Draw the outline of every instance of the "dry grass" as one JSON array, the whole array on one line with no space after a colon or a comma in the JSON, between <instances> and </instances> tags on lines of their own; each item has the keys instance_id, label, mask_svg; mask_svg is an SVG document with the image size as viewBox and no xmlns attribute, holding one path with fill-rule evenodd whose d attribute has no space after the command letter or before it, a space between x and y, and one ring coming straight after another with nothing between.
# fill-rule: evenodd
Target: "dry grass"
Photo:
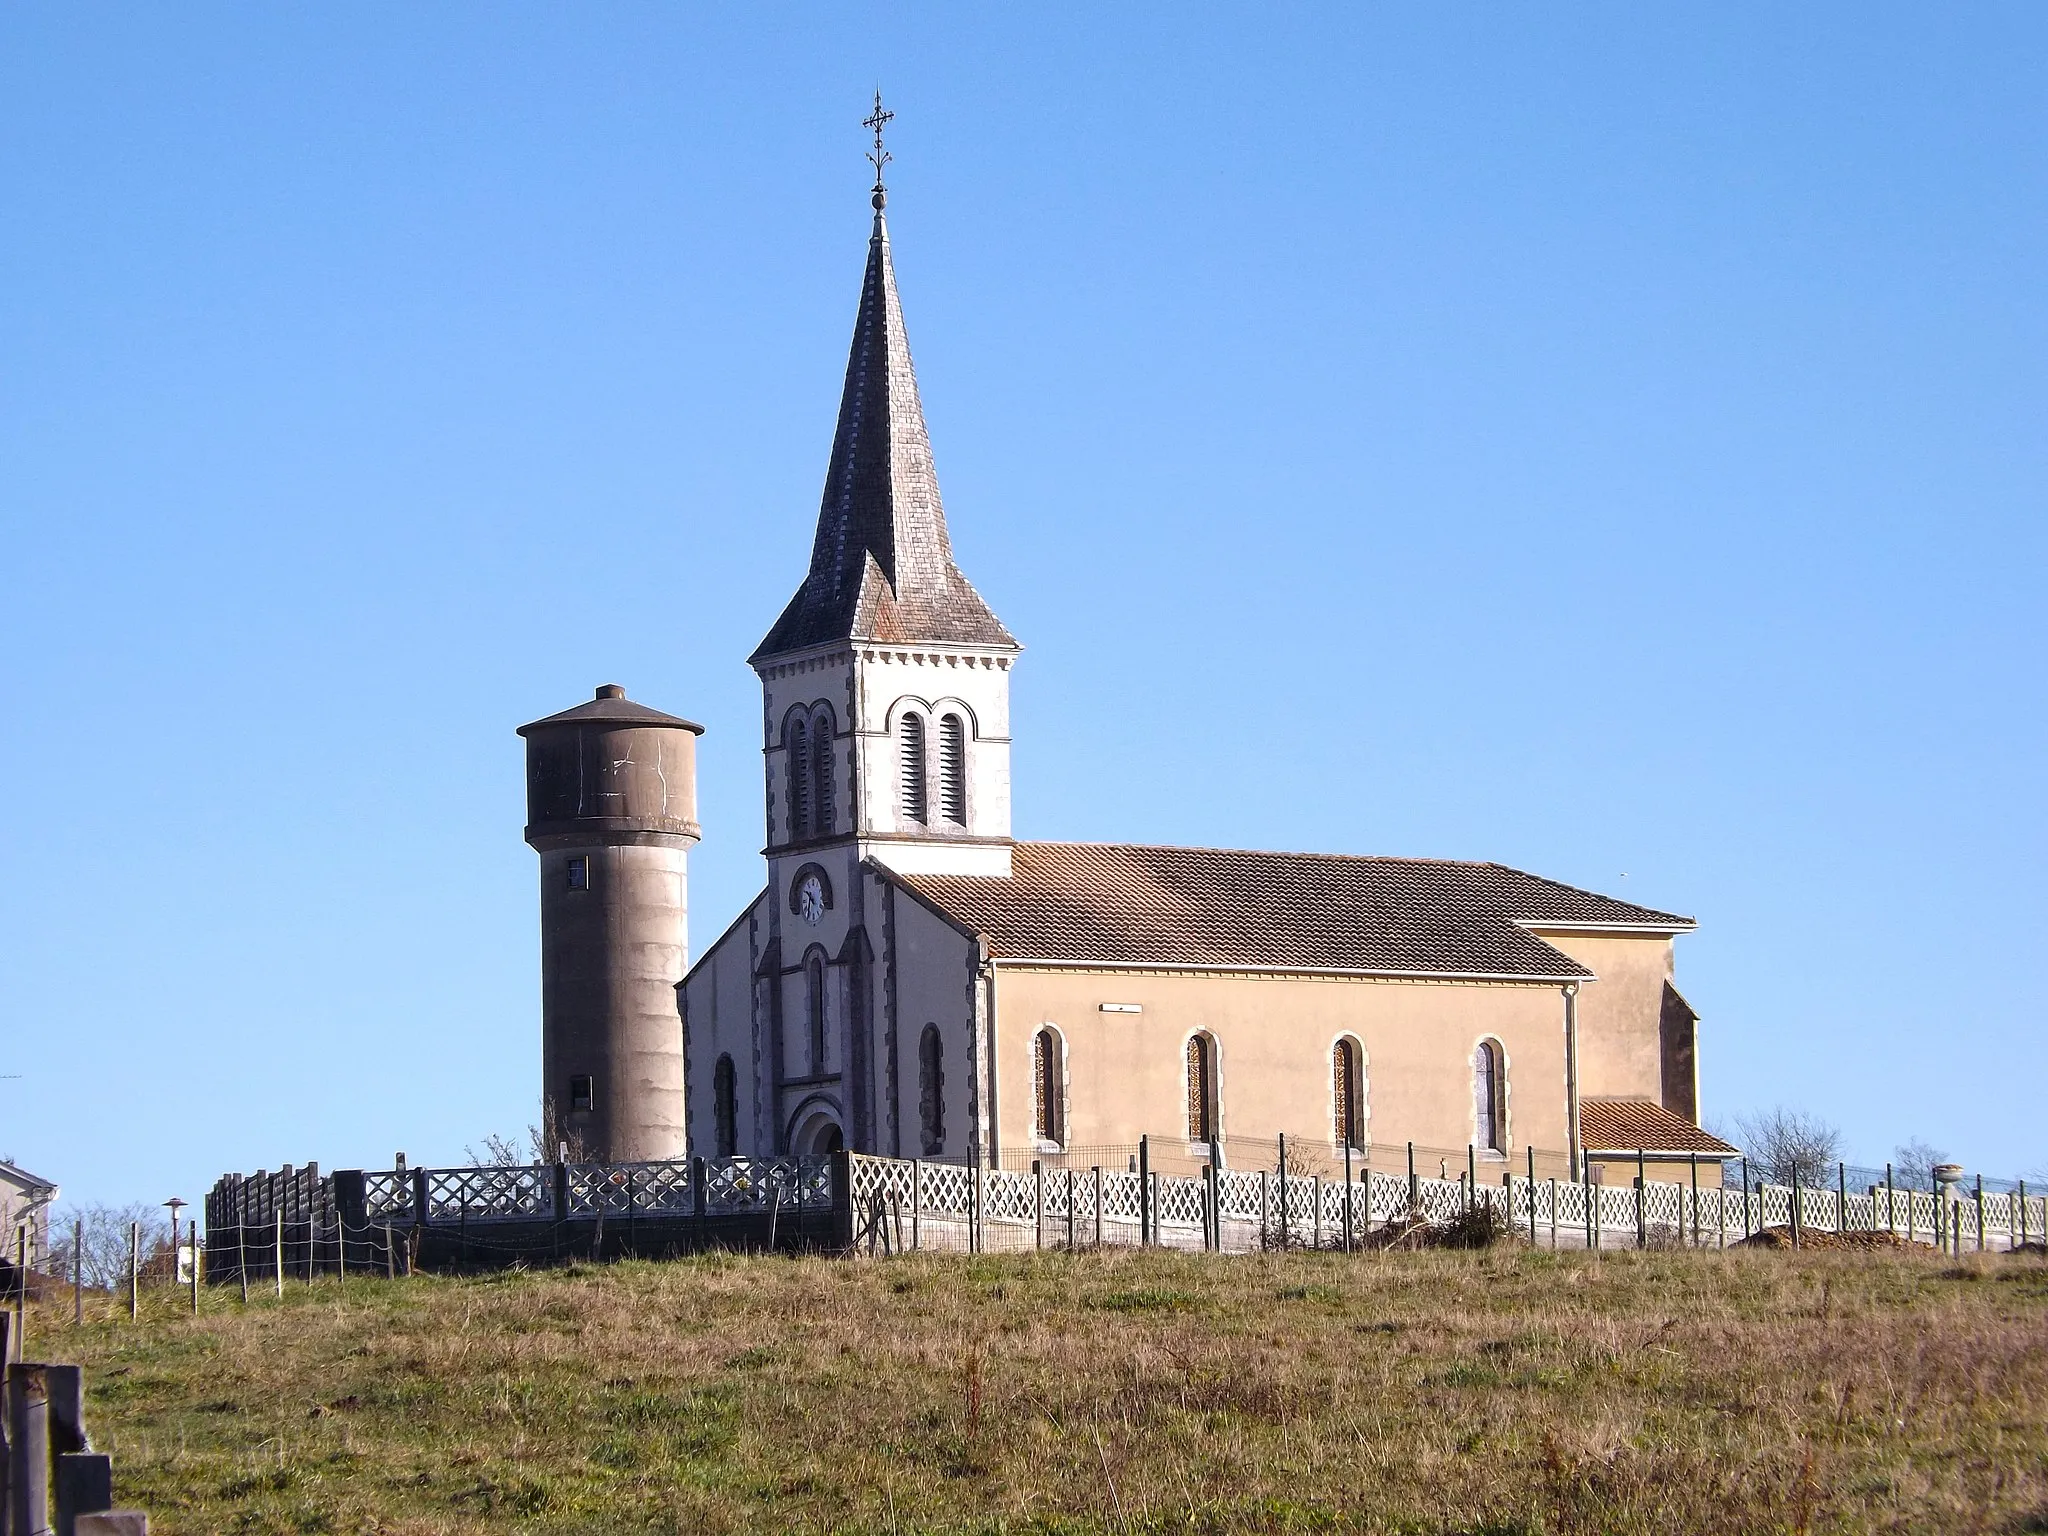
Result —
<instances>
[{"instance_id":1,"label":"dry grass","mask_svg":"<svg viewBox=\"0 0 2048 1536\"><path fill-rule=\"evenodd\" d=\"M96 1441L115 1453L119 1495L150 1510L161 1532L808 1531L1168 1532L1340 1530L1434 1533L2048 1531L2048 1265L2029 1258L1951 1262L1916 1254L1674 1252L1596 1256L1501 1250L1216 1258L1133 1252L856 1262L728 1257L461 1279L327 1281L242 1308L232 1293L210 1292L197 1322L159 1293L141 1326L105 1320L69 1337L68 1305L32 1320L32 1352L87 1361Z\"/></svg>"}]
</instances>

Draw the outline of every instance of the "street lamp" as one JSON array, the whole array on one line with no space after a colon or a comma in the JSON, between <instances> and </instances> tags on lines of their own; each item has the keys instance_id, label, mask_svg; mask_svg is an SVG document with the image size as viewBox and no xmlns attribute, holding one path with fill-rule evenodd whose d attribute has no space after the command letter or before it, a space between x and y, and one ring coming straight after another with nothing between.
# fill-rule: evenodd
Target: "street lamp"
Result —
<instances>
[{"instance_id":1,"label":"street lamp","mask_svg":"<svg viewBox=\"0 0 2048 1536\"><path fill-rule=\"evenodd\" d=\"M171 1212L171 1223L172 1284L176 1284L179 1277L179 1211L189 1203L178 1197L173 1197L163 1203Z\"/></svg>"}]
</instances>

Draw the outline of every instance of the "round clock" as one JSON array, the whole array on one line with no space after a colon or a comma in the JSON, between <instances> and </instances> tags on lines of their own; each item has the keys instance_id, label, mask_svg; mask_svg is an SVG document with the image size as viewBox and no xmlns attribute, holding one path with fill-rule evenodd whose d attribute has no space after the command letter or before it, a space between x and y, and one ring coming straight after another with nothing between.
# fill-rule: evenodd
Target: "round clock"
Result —
<instances>
[{"instance_id":1,"label":"round clock","mask_svg":"<svg viewBox=\"0 0 2048 1536\"><path fill-rule=\"evenodd\" d=\"M801 879L796 892L796 905L798 914L806 923L815 926L821 923L825 913L826 903L822 878L816 873L808 873Z\"/></svg>"}]
</instances>

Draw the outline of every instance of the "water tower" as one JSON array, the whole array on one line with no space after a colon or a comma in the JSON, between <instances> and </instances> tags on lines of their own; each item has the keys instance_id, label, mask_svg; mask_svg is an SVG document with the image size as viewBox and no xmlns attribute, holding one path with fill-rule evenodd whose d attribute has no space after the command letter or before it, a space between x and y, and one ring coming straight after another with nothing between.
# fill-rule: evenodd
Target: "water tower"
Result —
<instances>
[{"instance_id":1,"label":"water tower","mask_svg":"<svg viewBox=\"0 0 2048 1536\"><path fill-rule=\"evenodd\" d=\"M525 839L540 855L542 962L542 1103L553 1136L580 1144L586 1157L619 1162L680 1158L686 1154L684 1060L676 995L687 961L687 851L702 835L696 819L695 746L703 727L633 702L619 685L604 685L593 700L518 728L526 743L528 814Z\"/></svg>"}]
</instances>

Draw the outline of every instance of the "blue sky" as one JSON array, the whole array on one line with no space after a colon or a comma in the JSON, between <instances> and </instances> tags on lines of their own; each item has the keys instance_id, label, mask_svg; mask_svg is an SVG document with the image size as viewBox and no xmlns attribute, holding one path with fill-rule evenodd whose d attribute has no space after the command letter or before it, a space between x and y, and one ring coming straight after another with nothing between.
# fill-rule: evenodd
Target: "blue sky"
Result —
<instances>
[{"instance_id":1,"label":"blue sky","mask_svg":"<svg viewBox=\"0 0 2048 1536\"><path fill-rule=\"evenodd\" d=\"M1700 1011L1709 1112L1788 1103L1836 1120L1866 1162L1916 1135L1993 1174L2048 1165L2041 1110L2044 431L2048 413L2048 14L2033 6L1115 8L183 7L76 5L0 11L0 504L7 878L0 895L0 1148L87 1199L195 1197L221 1169L455 1159L486 1132L523 1126L537 1092L537 911L514 727L612 682L707 725L691 900L700 946L749 898L759 873L758 691L744 663L806 562L867 234L862 119L877 81L894 107L891 232L960 561L1028 649L1014 680L1019 835L1490 858L1699 917L1678 980Z\"/></svg>"}]
</instances>

